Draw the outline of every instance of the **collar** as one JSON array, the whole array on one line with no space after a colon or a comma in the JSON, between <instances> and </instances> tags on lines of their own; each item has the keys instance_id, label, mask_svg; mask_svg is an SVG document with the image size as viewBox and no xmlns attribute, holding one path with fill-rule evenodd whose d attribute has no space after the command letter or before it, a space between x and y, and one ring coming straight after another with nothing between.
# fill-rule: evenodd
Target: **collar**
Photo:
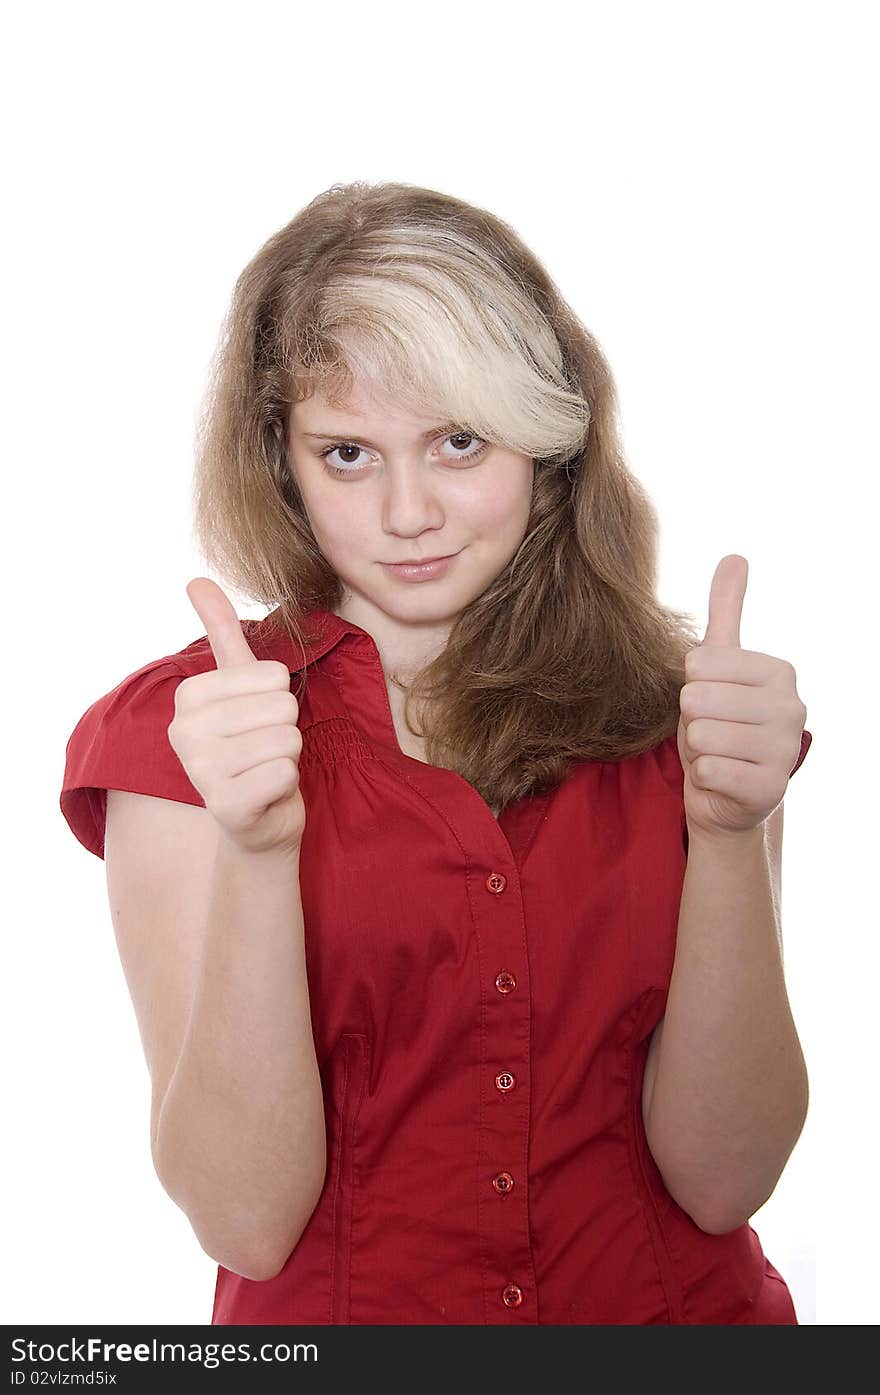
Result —
<instances>
[{"instance_id":1,"label":"collar","mask_svg":"<svg viewBox=\"0 0 880 1395\"><path fill-rule=\"evenodd\" d=\"M302 649L293 643L282 625L274 620L277 610L260 620L243 621L245 636L257 657L279 659L286 664L290 672L303 672L305 667L317 662L349 636L375 647L374 638L361 627L338 616L333 612L318 607L301 617L300 625L303 635L304 645Z\"/></svg>"}]
</instances>

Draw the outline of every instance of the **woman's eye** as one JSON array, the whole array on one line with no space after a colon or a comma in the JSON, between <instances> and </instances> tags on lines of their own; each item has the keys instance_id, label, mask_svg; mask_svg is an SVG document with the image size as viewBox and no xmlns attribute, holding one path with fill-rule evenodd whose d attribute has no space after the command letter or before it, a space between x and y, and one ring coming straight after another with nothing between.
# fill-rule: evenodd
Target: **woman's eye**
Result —
<instances>
[{"instance_id":1,"label":"woman's eye","mask_svg":"<svg viewBox=\"0 0 880 1395\"><path fill-rule=\"evenodd\" d=\"M463 440L467 442L479 442L477 447L455 447L455 454L450 458L457 459L472 460L483 454L488 447L489 443L467 431L462 431L445 438L452 442L459 442Z\"/></svg>"},{"instance_id":2,"label":"woman's eye","mask_svg":"<svg viewBox=\"0 0 880 1395\"><path fill-rule=\"evenodd\" d=\"M353 444L339 444L325 449L320 452L321 456L325 459L337 451L344 451L353 452L357 454L361 452L361 448ZM336 469L331 465L329 466L336 474L350 473L350 471Z\"/></svg>"},{"instance_id":3,"label":"woman's eye","mask_svg":"<svg viewBox=\"0 0 880 1395\"><path fill-rule=\"evenodd\" d=\"M458 445L453 445L453 452L445 457L448 460L463 460L469 462L481 457L488 448L488 443L466 430L447 436L444 440L455 443L466 442L478 442L478 446L465 448ZM326 448L319 453L328 463L326 467L331 474L338 476L353 475L361 472L362 468L353 461L343 462L343 468L339 468L330 462L329 457L338 452L353 452L355 457L363 452L363 448L354 443L339 442Z\"/></svg>"}]
</instances>

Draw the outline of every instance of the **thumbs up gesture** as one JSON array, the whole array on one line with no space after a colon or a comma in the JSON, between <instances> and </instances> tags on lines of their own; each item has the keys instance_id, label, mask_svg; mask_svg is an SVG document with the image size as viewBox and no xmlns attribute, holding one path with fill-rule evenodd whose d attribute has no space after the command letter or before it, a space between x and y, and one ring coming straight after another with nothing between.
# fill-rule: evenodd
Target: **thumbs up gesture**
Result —
<instances>
[{"instance_id":1,"label":"thumbs up gesture","mask_svg":"<svg viewBox=\"0 0 880 1395\"><path fill-rule=\"evenodd\" d=\"M290 672L279 660L258 660L248 645L234 607L222 589L209 578L199 577L189 582L186 591L204 627L217 667L184 679L175 690L175 715L168 729L168 738L189 778L227 838L246 852L298 851L305 827L305 808L299 786L299 760L303 739L298 726L299 704L290 689Z\"/></svg>"},{"instance_id":2,"label":"thumbs up gesture","mask_svg":"<svg viewBox=\"0 0 880 1395\"><path fill-rule=\"evenodd\" d=\"M740 647L740 626L748 573L747 559L734 553L722 558L715 571L710 590L708 625L703 642L685 655L685 683L681 690L677 744L684 775L684 802L689 834L720 836L755 829L773 812L785 795L789 775L797 759L807 711L796 690L796 671L788 661Z\"/></svg>"}]
</instances>

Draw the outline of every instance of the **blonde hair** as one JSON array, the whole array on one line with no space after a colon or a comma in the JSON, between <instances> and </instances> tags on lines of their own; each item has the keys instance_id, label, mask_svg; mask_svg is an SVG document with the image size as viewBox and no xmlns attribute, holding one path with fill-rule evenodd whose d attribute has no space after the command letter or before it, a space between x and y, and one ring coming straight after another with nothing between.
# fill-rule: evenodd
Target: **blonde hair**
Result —
<instances>
[{"instance_id":1,"label":"blonde hair","mask_svg":"<svg viewBox=\"0 0 880 1395\"><path fill-rule=\"evenodd\" d=\"M308 611L337 607L345 589L316 544L289 458L288 435L290 407L320 389L334 405L343 405L355 383L395 409L457 422L483 439L534 458L533 503L523 542L500 576L455 619L445 649L416 676L406 693L406 722L425 739L428 761L459 771L494 808L557 785L579 760L618 760L651 748L677 729L685 653L700 642L691 615L661 606L655 595L658 524L653 504L625 463L619 436L616 389L598 342L566 304L547 272L510 226L490 212L441 192L397 182L354 182L321 193L261 247L236 280L200 415L194 481L195 535L209 566L241 593L277 609L264 623L278 623L299 648Z\"/></svg>"}]
</instances>

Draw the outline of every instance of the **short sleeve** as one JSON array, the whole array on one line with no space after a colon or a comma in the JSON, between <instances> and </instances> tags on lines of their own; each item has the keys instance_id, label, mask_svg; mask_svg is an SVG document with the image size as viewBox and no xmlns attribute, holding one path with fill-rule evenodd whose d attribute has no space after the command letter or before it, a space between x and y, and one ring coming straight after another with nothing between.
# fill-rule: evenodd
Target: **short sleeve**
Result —
<instances>
[{"instance_id":1,"label":"short sleeve","mask_svg":"<svg viewBox=\"0 0 880 1395\"><path fill-rule=\"evenodd\" d=\"M80 718L68 739L60 809L73 833L88 851L104 858L106 790L113 787L205 807L203 799L192 784L168 739L167 730L174 717L175 690L185 675L172 660L165 658L146 664L92 704Z\"/></svg>"},{"instance_id":2,"label":"short sleeve","mask_svg":"<svg viewBox=\"0 0 880 1395\"><path fill-rule=\"evenodd\" d=\"M795 764L790 773L789 778L800 768L806 756L812 741L812 735L808 730L804 729L802 733L799 755Z\"/></svg>"}]
</instances>

